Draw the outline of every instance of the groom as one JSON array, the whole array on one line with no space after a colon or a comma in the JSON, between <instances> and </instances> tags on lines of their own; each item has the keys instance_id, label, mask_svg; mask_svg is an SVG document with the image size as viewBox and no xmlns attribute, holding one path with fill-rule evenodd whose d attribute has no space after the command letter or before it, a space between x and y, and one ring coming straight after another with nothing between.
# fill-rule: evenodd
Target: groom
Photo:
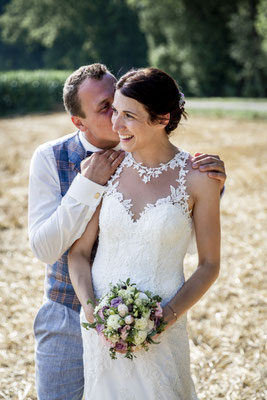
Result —
<instances>
[{"instance_id":1,"label":"groom","mask_svg":"<svg viewBox=\"0 0 267 400\"><path fill-rule=\"evenodd\" d=\"M68 273L67 252L71 246L82 234L101 200L107 181L124 158L124 153L119 150L118 135L112 131L111 116L116 79L103 64L93 64L77 69L65 82L63 93L64 105L77 129L74 133L44 144L38 147L32 158L30 170L29 195L29 236L32 249L36 257L47 264L45 284L45 300L34 321L34 330L36 342L36 383L39 400L75 400L82 399L83 391L83 374L82 345L79 316L80 305L72 287ZM195 167L207 172L211 178L218 179L223 187L226 177L223 163L218 156L200 155L194 159Z\"/></svg>"}]
</instances>

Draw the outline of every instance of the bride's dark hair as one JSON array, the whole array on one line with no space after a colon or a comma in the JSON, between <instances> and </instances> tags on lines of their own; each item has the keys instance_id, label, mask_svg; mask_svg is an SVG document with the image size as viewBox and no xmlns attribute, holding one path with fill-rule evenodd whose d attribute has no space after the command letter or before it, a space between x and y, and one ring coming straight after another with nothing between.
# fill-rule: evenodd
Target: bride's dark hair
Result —
<instances>
[{"instance_id":1,"label":"bride's dark hair","mask_svg":"<svg viewBox=\"0 0 267 400\"><path fill-rule=\"evenodd\" d=\"M136 100L144 105L149 115L152 122L161 119L163 115L170 113L170 119L165 128L166 133L168 134L175 129L180 121L182 116L185 118L187 117L184 107L183 95L180 91L176 82L172 77L162 70L155 68L141 68L143 69L132 70L121 77L117 83L116 88L124 95Z\"/></svg>"}]
</instances>

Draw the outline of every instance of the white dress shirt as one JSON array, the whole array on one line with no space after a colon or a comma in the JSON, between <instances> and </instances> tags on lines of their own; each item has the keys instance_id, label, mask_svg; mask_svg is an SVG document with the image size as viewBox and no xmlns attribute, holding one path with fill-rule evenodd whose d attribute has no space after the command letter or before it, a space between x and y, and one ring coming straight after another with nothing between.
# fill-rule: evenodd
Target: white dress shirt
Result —
<instances>
[{"instance_id":1,"label":"white dress shirt","mask_svg":"<svg viewBox=\"0 0 267 400\"><path fill-rule=\"evenodd\" d=\"M42 261L51 264L57 261L61 256L82 234L100 202L106 187L93 182L78 173L64 197L62 197L60 184L56 162L52 146L66 139L66 136L39 146L34 153L31 161L29 181L29 212L28 216L30 245L36 257ZM85 138L81 132L79 132L79 138L86 151L90 151L94 152L102 150L90 144Z\"/></svg>"}]
</instances>

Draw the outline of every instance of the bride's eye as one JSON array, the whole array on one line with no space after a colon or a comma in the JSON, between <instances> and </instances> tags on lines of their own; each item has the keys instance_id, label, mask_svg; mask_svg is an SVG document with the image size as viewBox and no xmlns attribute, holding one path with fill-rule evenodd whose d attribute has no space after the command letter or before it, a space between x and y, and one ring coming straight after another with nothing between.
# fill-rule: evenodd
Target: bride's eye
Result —
<instances>
[{"instance_id":1,"label":"bride's eye","mask_svg":"<svg viewBox=\"0 0 267 400\"><path fill-rule=\"evenodd\" d=\"M111 107L112 111L115 116L117 114L117 110L112 106Z\"/></svg>"},{"instance_id":2,"label":"bride's eye","mask_svg":"<svg viewBox=\"0 0 267 400\"><path fill-rule=\"evenodd\" d=\"M129 119L134 119L134 116L130 114L126 113L125 116Z\"/></svg>"}]
</instances>

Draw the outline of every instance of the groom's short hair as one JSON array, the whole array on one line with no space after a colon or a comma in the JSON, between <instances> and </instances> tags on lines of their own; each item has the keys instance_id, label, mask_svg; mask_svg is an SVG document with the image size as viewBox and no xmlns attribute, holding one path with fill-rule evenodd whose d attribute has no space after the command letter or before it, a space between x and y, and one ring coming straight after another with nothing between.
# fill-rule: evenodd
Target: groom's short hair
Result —
<instances>
[{"instance_id":1,"label":"groom's short hair","mask_svg":"<svg viewBox=\"0 0 267 400\"><path fill-rule=\"evenodd\" d=\"M94 64L82 66L71 74L66 80L64 85L63 92L63 100L65 108L68 113L73 116L78 116L84 118L86 117L81 107L80 100L78 95L78 91L81 83L88 78L97 80L101 80L105 74L110 73L110 72L104 64L94 63Z\"/></svg>"}]
</instances>

